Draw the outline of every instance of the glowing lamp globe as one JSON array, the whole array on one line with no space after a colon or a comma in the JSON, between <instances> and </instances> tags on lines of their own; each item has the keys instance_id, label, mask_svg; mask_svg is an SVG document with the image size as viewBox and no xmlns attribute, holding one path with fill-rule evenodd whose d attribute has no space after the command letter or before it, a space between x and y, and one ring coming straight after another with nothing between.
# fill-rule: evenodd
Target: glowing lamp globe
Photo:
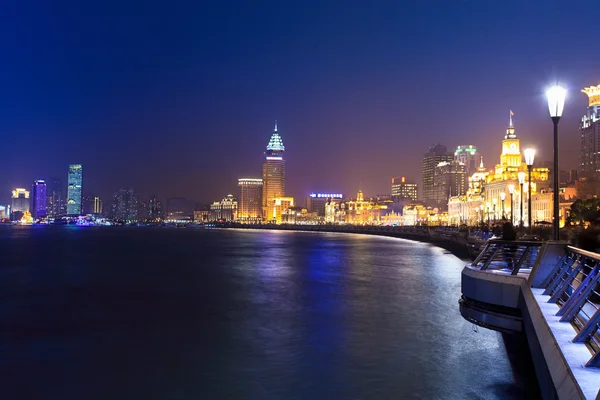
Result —
<instances>
[{"instance_id":1,"label":"glowing lamp globe","mask_svg":"<svg viewBox=\"0 0 600 400\"><path fill-rule=\"evenodd\" d=\"M535 154L535 149L531 148L528 148L524 150L525 159L527 167L528 166L532 166L534 162Z\"/></svg>"},{"instance_id":2,"label":"glowing lamp globe","mask_svg":"<svg viewBox=\"0 0 600 400\"><path fill-rule=\"evenodd\" d=\"M552 118L560 118L563 112L566 95L566 89L565 89L559 85L554 85L546 91L548 102L549 111Z\"/></svg>"}]
</instances>

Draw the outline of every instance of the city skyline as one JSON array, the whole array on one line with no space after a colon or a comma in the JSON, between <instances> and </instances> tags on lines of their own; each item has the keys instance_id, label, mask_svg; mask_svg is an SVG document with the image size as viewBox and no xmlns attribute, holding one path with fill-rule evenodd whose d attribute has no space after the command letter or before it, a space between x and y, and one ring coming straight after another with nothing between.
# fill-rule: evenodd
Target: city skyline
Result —
<instances>
[{"instance_id":1,"label":"city skyline","mask_svg":"<svg viewBox=\"0 0 600 400\"><path fill-rule=\"evenodd\" d=\"M511 8L504 5L426 3L387 5L375 9L352 1L343 6L323 3L318 14L307 12L310 7L275 3L258 6L240 5L230 14L221 5L166 11L151 2L144 16L64 15L52 10L43 18L16 13L7 27L17 38L6 51L11 63L2 66L5 105L0 112L0 129L19 152L8 152L0 162L5 178L0 181L0 203L7 203L13 187L29 187L33 180L60 177L66 186L65 166L76 161L86 166L85 186L107 201L119 187L133 187L143 200L155 193L162 199L179 196L207 204L235 191L238 177L256 176L272 121L277 118L287 146L286 192L300 200L313 191L334 189L344 193L355 193L359 187L367 194L389 193L389 178L401 175L420 183L420 158L426 149L441 142L449 148L472 142L486 159L493 159L498 151L497 136L506 126L506 112L512 108L524 146L535 145L540 160L552 160L552 130L543 93L550 84L560 80L569 90L561 127L561 167L567 170L577 167L579 150L579 122L588 102L582 88L600 84L600 56L587 50L588 25L580 22L584 5L569 7L554 1ZM547 21L560 21L560 31Z\"/></svg>"}]
</instances>

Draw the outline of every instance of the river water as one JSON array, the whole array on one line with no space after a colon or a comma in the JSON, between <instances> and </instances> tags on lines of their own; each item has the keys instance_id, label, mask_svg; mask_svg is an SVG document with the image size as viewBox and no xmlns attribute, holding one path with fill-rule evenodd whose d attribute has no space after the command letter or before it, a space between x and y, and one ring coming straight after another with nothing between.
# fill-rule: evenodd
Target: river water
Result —
<instances>
[{"instance_id":1,"label":"river water","mask_svg":"<svg viewBox=\"0 0 600 400\"><path fill-rule=\"evenodd\" d=\"M164 228L26 227L0 226L0 397L8 399L430 399L536 398L536 384L518 370L529 362L522 352L508 355L501 334L472 326L460 317L457 301L460 296L460 272L465 262L441 249L429 245L397 239L362 235L271 231L170 229Z\"/></svg>"}]
</instances>

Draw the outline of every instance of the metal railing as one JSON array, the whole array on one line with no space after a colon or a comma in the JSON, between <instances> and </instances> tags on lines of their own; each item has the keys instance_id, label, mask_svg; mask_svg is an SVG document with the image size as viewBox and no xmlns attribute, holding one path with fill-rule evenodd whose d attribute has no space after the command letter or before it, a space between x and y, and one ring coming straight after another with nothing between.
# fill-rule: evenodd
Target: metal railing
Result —
<instances>
[{"instance_id":1,"label":"metal railing","mask_svg":"<svg viewBox=\"0 0 600 400\"><path fill-rule=\"evenodd\" d=\"M550 296L549 302L555 303L560 307L556 315L561 317L560 322L570 322L578 334L571 341L585 343L592 354L592 358L586 363L586 367L600 367L600 254L591 252L568 246L566 254L553 269L546 279L542 282L541 287L545 289L544 294Z\"/></svg>"},{"instance_id":2,"label":"metal railing","mask_svg":"<svg viewBox=\"0 0 600 400\"><path fill-rule=\"evenodd\" d=\"M471 263L471 267L477 268L483 271L488 270L503 272L507 274L516 275L520 272L530 272L538 257L542 243L538 241L512 241L493 239L488 241L484 249L475 260Z\"/></svg>"}]
</instances>

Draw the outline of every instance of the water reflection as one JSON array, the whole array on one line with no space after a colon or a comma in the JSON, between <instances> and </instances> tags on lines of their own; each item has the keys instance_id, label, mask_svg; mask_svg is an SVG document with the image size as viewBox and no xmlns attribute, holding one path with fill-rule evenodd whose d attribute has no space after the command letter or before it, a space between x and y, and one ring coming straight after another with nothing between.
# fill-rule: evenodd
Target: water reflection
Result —
<instances>
[{"instance_id":1,"label":"water reflection","mask_svg":"<svg viewBox=\"0 0 600 400\"><path fill-rule=\"evenodd\" d=\"M2 265L0 272L6 278L0 310L0 327L4 335L0 345L0 375L5 393L21 395L25 398L288 398L525 398L516 383L499 335L486 329L475 333L457 312L462 262L434 247L402 240L359 235L253 231L136 230L103 228L74 231L56 229L51 236L37 236L17 230L0 232L5 237L21 238L18 246L0 242L0 251L14 262ZM26 249L37 246L32 255L38 262L20 262ZM15 269L29 279L10 279Z\"/></svg>"}]
</instances>

